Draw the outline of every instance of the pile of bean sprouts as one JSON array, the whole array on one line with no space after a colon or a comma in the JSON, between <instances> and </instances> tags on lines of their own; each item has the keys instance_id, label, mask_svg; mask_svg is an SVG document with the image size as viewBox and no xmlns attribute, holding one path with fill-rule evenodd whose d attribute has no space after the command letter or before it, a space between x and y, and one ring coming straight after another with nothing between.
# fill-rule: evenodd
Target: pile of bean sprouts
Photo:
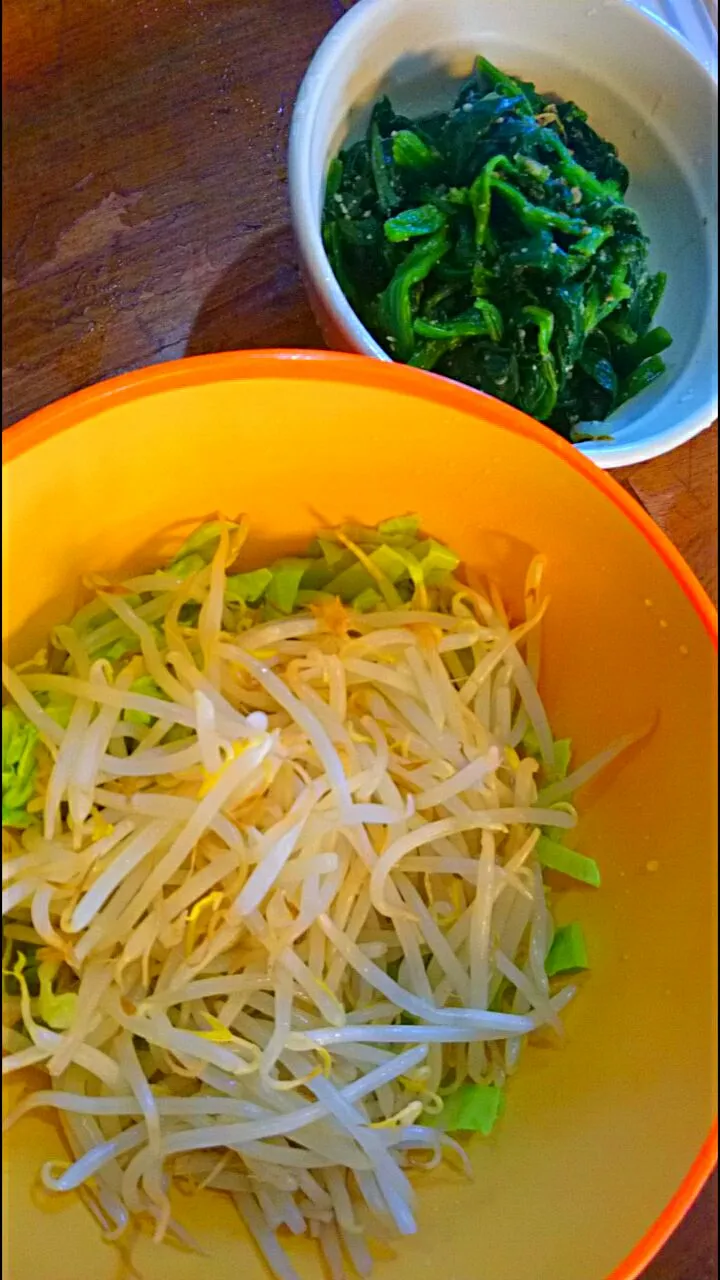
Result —
<instances>
[{"instance_id":1,"label":"pile of bean sprouts","mask_svg":"<svg viewBox=\"0 0 720 1280\"><path fill-rule=\"evenodd\" d=\"M209 559L186 576L172 566L115 584L93 578L93 598L34 661L3 673L8 696L38 734L37 792L26 829L4 831L5 973L3 1072L41 1065L48 1087L23 1099L9 1122L35 1108L54 1108L64 1129L70 1159L43 1166L42 1183L59 1194L78 1188L111 1240L142 1219L194 1248L169 1199L173 1183L214 1188L230 1197L277 1280L298 1280L283 1242L289 1233L316 1237L332 1280L372 1271L368 1239L378 1222L402 1235L415 1231L411 1167L431 1168L449 1152L470 1168L464 1147L438 1123L447 1097L468 1082L502 1087L536 1028L555 1028L576 987L549 981L544 964L554 929L536 843L545 828L558 835L576 825L571 793L612 753L549 785L555 743L538 692L542 560L528 570L524 616L510 623L496 587L466 584L452 571L434 586L415 575L408 599L395 598L378 570L379 605L364 613L323 594L290 612L227 606L226 582L246 529L221 522ZM25 971L32 947L45 995L32 995ZM326 536L368 564L366 551L339 530Z\"/></svg>"}]
</instances>

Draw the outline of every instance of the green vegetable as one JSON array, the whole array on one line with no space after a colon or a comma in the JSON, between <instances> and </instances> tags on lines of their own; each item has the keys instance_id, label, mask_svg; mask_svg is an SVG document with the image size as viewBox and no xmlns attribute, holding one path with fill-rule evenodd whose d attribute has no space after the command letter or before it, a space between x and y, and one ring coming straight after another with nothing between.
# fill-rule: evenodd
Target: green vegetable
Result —
<instances>
[{"instance_id":1,"label":"green vegetable","mask_svg":"<svg viewBox=\"0 0 720 1280\"><path fill-rule=\"evenodd\" d=\"M567 848L555 840L543 835L539 839L536 846L536 855L542 866L592 886L598 888L601 882L600 870L594 859Z\"/></svg>"},{"instance_id":2,"label":"green vegetable","mask_svg":"<svg viewBox=\"0 0 720 1280\"><path fill-rule=\"evenodd\" d=\"M37 974L39 985L39 995L33 1003L32 1012L51 1029L62 1032L72 1026L75 1016L78 999L77 993L68 992L59 994L54 991L53 985L60 967L59 963L51 961L44 961L38 965Z\"/></svg>"},{"instance_id":3,"label":"green vegetable","mask_svg":"<svg viewBox=\"0 0 720 1280\"><path fill-rule=\"evenodd\" d=\"M412 238L426 236L441 229L446 224L446 218L443 212L434 205L426 205L405 211L385 221L384 230L387 239L394 243L406 241Z\"/></svg>"},{"instance_id":4,"label":"green vegetable","mask_svg":"<svg viewBox=\"0 0 720 1280\"><path fill-rule=\"evenodd\" d=\"M330 570L337 570L343 561L348 561L350 554L342 545L328 539L318 538L317 542L323 557L327 565Z\"/></svg>"},{"instance_id":5,"label":"green vegetable","mask_svg":"<svg viewBox=\"0 0 720 1280\"><path fill-rule=\"evenodd\" d=\"M627 375L632 372L648 359L659 354L671 345L672 339L668 331L659 325L631 343L620 352L617 360L619 372Z\"/></svg>"},{"instance_id":6,"label":"green vegetable","mask_svg":"<svg viewBox=\"0 0 720 1280\"><path fill-rule=\"evenodd\" d=\"M332 198L339 190L341 186L344 166L342 160L336 157L331 162L328 171L326 186L326 198Z\"/></svg>"},{"instance_id":7,"label":"green vegetable","mask_svg":"<svg viewBox=\"0 0 720 1280\"><path fill-rule=\"evenodd\" d=\"M559 781L565 778L568 774L572 755L572 740L568 738L554 741L554 764L552 768L545 771L549 782Z\"/></svg>"},{"instance_id":8,"label":"green vegetable","mask_svg":"<svg viewBox=\"0 0 720 1280\"><path fill-rule=\"evenodd\" d=\"M465 1084L445 1098L443 1110L438 1116L423 1117L422 1123L441 1129L445 1132L479 1132L488 1137L504 1110L505 1100L503 1090L491 1084Z\"/></svg>"},{"instance_id":9,"label":"green vegetable","mask_svg":"<svg viewBox=\"0 0 720 1280\"><path fill-rule=\"evenodd\" d=\"M460 563L460 558L450 549L432 539L428 539L416 545L415 552L416 557L420 563L425 584L430 586L439 584L448 574L452 574Z\"/></svg>"},{"instance_id":10,"label":"green vegetable","mask_svg":"<svg viewBox=\"0 0 720 1280\"><path fill-rule=\"evenodd\" d=\"M291 557L279 560L265 569L227 576L225 598L228 604L241 604L247 608L262 607L261 616L268 619L286 616L296 609L337 598L361 612L376 608L383 600L392 608L410 601L415 586L421 583L431 586L439 585L458 567L459 559L453 551L432 539L418 539L420 520L415 514L386 519L373 529L349 524L342 529L342 534L361 550L367 561L361 563L354 551L331 533L321 535L311 544L309 556L303 558ZM368 560L374 572L367 567Z\"/></svg>"},{"instance_id":11,"label":"green vegetable","mask_svg":"<svg viewBox=\"0 0 720 1280\"><path fill-rule=\"evenodd\" d=\"M273 579L273 573L267 569L258 569L258 570L226 576L225 599L231 603L236 602L253 605L259 602L263 597L267 588Z\"/></svg>"},{"instance_id":12,"label":"green vegetable","mask_svg":"<svg viewBox=\"0 0 720 1280\"><path fill-rule=\"evenodd\" d=\"M127 632L128 634L114 642L96 649L90 646L93 658L98 659L102 658L107 659L112 665L128 654L140 651L140 642L136 634Z\"/></svg>"},{"instance_id":13,"label":"green vegetable","mask_svg":"<svg viewBox=\"0 0 720 1280\"><path fill-rule=\"evenodd\" d=\"M421 317L414 321L414 330L418 336L429 339L453 340L473 336L486 335L494 342L500 341L503 335L503 322L501 313L493 304L484 299L476 299L472 309L450 321L442 321L428 320Z\"/></svg>"},{"instance_id":14,"label":"green vegetable","mask_svg":"<svg viewBox=\"0 0 720 1280\"><path fill-rule=\"evenodd\" d=\"M277 561L271 570L271 580L265 589L265 600L281 614L290 614L294 609L297 596L303 576L310 561L303 559L288 559Z\"/></svg>"},{"instance_id":15,"label":"green vegetable","mask_svg":"<svg viewBox=\"0 0 720 1280\"><path fill-rule=\"evenodd\" d=\"M71 1027L76 1015L78 996L73 992L56 993L53 986L61 967L60 961L45 960L39 963L36 947L28 946L23 950L18 949L17 956L11 968L13 947L12 942L8 942L3 959L3 989L3 995L17 996L23 993L30 998L30 1010L34 1019L57 1031L65 1031Z\"/></svg>"},{"instance_id":16,"label":"green vegetable","mask_svg":"<svg viewBox=\"0 0 720 1280\"><path fill-rule=\"evenodd\" d=\"M408 361L408 365L429 371L433 369L441 358L447 351L452 350L454 342L446 340L430 340L416 344L415 352Z\"/></svg>"},{"instance_id":17,"label":"green vegetable","mask_svg":"<svg viewBox=\"0 0 720 1280\"><path fill-rule=\"evenodd\" d=\"M380 207L387 215L400 203L400 197L395 178L392 151L392 141L387 136L387 119L390 109L388 100L381 100L373 110L370 127L369 138L371 168Z\"/></svg>"},{"instance_id":18,"label":"green vegetable","mask_svg":"<svg viewBox=\"0 0 720 1280\"><path fill-rule=\"evenodd\" d=\"M621 385L618 397L618 402L623 403L632 398L640 392L650 386L662 376L665 370L664 361L658 356L654 356L645 361L626 378Z\"/></svg>"},{"instance_id":19,"label":"green vegetable","mask_svg":"<svg viewBox=\"0 0 720 1280\"><path fill-rule=\"evenodd\" d=\"M379 607L382 603L382 598L374 588L368 587L357 595L352 601L352 605L355 610L360 613L369 612Z\"/></svg>"},{"instance_id":20,"label":"green vegetable","mask_svg":"<svg viewBox=\"0 0 720 1280\"><path fill-rule=\"evenodd\" d=\"M140 676L130 685L129 692L167 700L167 696L150 676ZM145 712L130 710L124 710L123 719L131 723L149 726L155 722L155 717Z\"/></svg>"},{"instance_id":21,"label":"green vegetable","mask_svg":"<svg viewBox=\"0 0 720 1280\"><path fill-rule=\"evenodd\" d=\"M210 521L200 526L192 532L182 545L170 563L169 568L175 569L189 556L196 553L205 565L210 562L218 544L222 530L226 529L230 533L238 528L237 524L227 521Z\"/></svg>"},{"instance_id":22,"label":"green vegetable","mask_svg":"<svg viewBox=\"0 0 720 1280\"><path fill-rule=\"evenodd\" d=\"M381 538L391 540L398 538L404 540L409 537L413 541L419 531L420 521L418 515L409 515L389 519L378 524L377 531Z\"/></svg>"},{"instance_id":23,"label":"green vegetable","mask_svg":"<svg viewBox=\"0 0 720 1280\"><path fill-rule=\"evenodd\" d=\"M193 553L181 557L173 561L171 567L172 572L179 578L183 580L204 567L205 567L206 561L202 555L197 553Z\"/></svg>"},{"instance_id":24,"label":"green vegetable","mask_svg":"<svg viewBox=\"0 0 720 1280\"><path fill-rule=\"evenodd\" d=\"M37 764L38 731L22 714L18 709L12 706L4 706L2 710L2 825L18 828L25 828L33 824L34 819L27 811L27 805L34 795Z\"/></svg>"},{"instance_id":25,"label":"green vegetable","mask_svg":"<svg viewBox=\"0 0 720 1280\"><path fill-rule=\"evenodd\" d=\"M350 601L368 588L377 589L377 582L363 565L355 560L352 566L333 579L326 587L330 594L338 596L344 601ZM406 561L391 546L381 545L371 552L368 558L392 585L407 573Z\"/></svg>"},{"instance_id":26,"label":"green vegetable","mask_svg":"<svg viewBox=\"0 0 720 1280\"><path fill-rule=\"evenodd\" d=\"M416 133L410 130L398 130L392 140L392 156L396 165L422 171L428 171L435 167L442 159L438 151Z\"/></svg>"},{"instance_id":27,"label":"green vegetable","mask_svg":"<svg viewBox=\"0 0 720 1280\"><path fill-rule=\"evenodd\" d=\"M2 969L2 981L3 999L7 996L18 996L21 992L21 978L25 982L29 995L36 997L40 989L38 974L39 962L37 955L37 946L30 944L23 944L23 950L19 949L12 939L8 939L4 947ZM17 955L13 960L13 954L17 947Z\"/></svg>"},{"instance_id":28,"label":"green vegetable","mask_svg":"<svg viewBox=\"0 0 720 1280\"><path fill-rule=\"evenodd\" d=\"M561 973L581 970L589 968L587 950L583 930L579 923L575 922L565 926L559 927L555 933L545 963L546 973L551 977Z\"/></svg>"},{"instance_id":29,"label":"green vegetable","mask_svg":"<svg viewBox=\"0 0 720 1280\"><path fill-rule=\"evenodd\" d=\"M329 167L322 232L333 272L361 320L394 359L453 378L516 405L570 439L610 438L595 426L662 375L669 333L651 325L665 286L665 275L648 271L648 243L635 212L624 203L629 177L613 146L592 130L585 113L574 102L556 103L481 57L450 110L412 121L396 113L387 97L375 104L366 136L347 148Z\"/></svg>"},{"instance_id":30,"label":"green vegetable","mask_svg":"<svg viewBox=\"0 0 720 1280\"><path fill-rule=\"evenodd\" d=\"M558 377L554 359L549 348L554 328L554 314L546 309L533 306L524 306L519 313L519 320L523 327L518 334L522 351L520 359L523 376L520 400L521 407L528 413L541 420L549 418L557 401L558 389ZM526 348L527 326L537 327L537 353Z\"/></svg>"},{"instance_id":31,"label":"green vegetable","mask_svg":"<svg viewBox=\"0 0 720 1280\"><path fill-rule=\"evenodd\" d=\"M413 353L415 343L413 325L413 301L412 290L429 275L433 268L450 247L445 229L428 237L412 249L406 259L400 264L378 302L378 312L381 324L386 331L384 340L399 360L408 359Z\"/></svg>"},{"instance_id":32,"label":"green vegetable","mask_svg":"<svg viewBox=\"0 0 720 1280\"><path fill-rule=\"evenodd\" d=\"M551 768L544 767L544 776L548 783L560 781L566 777L569 771L572 754L572 739L556 739L553 744L554 763ZM541 758L540 744L534 729L530 726L525 733L522 742L525 749L529 754L539 759Z\"/></svg>"},{"instance_id":33,"label":"green vegetable","mask_svg":"<svg viewBox=\"0 0 720 1280\"><path fill-rule=\"evenodd\" d=\"M51 694L41 691L35 695L38 701L48 715L59 725L63 728L67 728L74 703L74 699L70 696L55 692Z\"/></svg>"}]
</instances>

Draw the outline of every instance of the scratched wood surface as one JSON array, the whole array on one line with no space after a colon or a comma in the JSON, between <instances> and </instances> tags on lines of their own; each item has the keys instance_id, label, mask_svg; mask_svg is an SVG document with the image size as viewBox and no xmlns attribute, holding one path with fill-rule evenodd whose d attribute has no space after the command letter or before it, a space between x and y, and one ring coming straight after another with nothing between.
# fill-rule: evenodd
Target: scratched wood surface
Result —
<instances>
[{"instance_id":1,"label":"scratched wood surface","mask_svg":"<svg viewBox=\"0 0 720 1280\"><path fill-rule=\"evenodd\" d=\"M186 354L247 347L323 345L298 278L287 208L286 142L290 111L298 84L314 48L345 7L340 0L4 0L3 16L3 426L63 395L118 372ZM665 458L620 472L620 478L675 542L716 600L717 596L717 434L715 429ZM644 1280L717 1280L717 1182L715 1178L673 1239L648 1271Z\"/></svg>"}]
</instances>

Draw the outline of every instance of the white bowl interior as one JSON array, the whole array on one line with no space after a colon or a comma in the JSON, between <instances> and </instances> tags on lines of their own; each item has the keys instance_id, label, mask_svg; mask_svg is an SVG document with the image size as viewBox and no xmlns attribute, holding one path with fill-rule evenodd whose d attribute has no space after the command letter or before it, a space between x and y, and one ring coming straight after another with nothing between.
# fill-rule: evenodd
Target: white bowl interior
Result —
<instances>
[{"instance_id":1,"label":"white bowl interior","mask_svg":"<svg viewBox=\"0 0 720 1280\"><path fill-rule=\"evenodd\" d=\"M363 0L325 40L302 89L293 126L291 173L294 215L306 272L314 286L321 322L329 316L347 345L384 359L388 358L355 317L338 288L323 252L319 229L327 164L342 146L362 133L373 101L386 92L398 109L412 116L448 106L479 51L510 72L535 82L539 90L573 99L588 112L594 128L615 143L632 176L627 201L635 208L650 239L650 269L668 271L668 287L656 319L674 335L664 378L612 416L613 443L582 446L600 465L617 465L664 452L709 424L717 414L717 284L715 148L717 91L714 82L681 41L653 19L621 0L591 4L581 0Z\"/></svg>"}]
</instances>

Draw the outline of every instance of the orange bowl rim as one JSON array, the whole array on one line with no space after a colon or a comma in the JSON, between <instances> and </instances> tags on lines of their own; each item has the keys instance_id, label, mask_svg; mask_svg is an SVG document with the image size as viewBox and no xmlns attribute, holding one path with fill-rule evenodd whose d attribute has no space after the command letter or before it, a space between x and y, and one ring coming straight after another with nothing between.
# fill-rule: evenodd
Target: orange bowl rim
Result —
<instances>
[{"instance_id":1,"label":"orange bowl rim","mask_svg":"<svg viewBox=\"0 0 720 1280\"><path fill-rule=\"evenodd\" d=\"M314 379L398 390L465 413L484 416L491 424L533 441L557 455L610 500L658 554L693 607L716 651L718 643L718 614L710 598L679 552L645 511L608 472L603 471L566 440L512 406L443 377L398 364L381 362L365 356L310 349L264 349L187 357L147 367L111 378L56 401L4 430L2 437L4 466L60 432L69 429L106 407L128 403L154 394L221 381L264 377ZM718 1126L716 1118L688 1173L653 1225L606 1280L637 1280L689 1211L718 1162Z\"/></svg>"}]
</instances>

